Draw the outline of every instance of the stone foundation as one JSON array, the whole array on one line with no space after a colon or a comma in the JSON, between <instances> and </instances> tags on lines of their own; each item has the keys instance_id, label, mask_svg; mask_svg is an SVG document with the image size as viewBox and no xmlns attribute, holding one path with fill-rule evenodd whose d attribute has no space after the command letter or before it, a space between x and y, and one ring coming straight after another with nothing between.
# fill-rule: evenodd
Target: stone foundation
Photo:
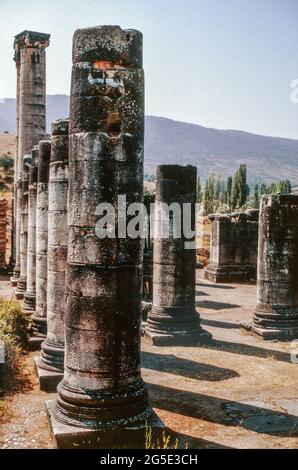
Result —
<instances>
[{"instance_id":1,"label":"stone foundation","mask_svg":"<svg viewBox=\"0 0 298 470\"><path fill-rule=\"evenodd\" d=\"M209 217L212 222L210 252L210 262L205 271L204 275L205 279L215 283L226 283L233 282L237 283L246 282L252 282L256 280L258 241L259 210L248 210L245 212L235 213L230 216L226 214L212 214Z\"/></svg>"}]
</instances>

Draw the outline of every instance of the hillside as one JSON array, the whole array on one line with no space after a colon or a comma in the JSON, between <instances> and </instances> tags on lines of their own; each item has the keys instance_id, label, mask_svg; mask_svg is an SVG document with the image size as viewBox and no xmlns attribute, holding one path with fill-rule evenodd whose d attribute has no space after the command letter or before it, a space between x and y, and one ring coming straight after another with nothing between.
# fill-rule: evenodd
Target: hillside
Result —
<instances>
[{"instance_id":1,"label":"hillside","mask_svg":"<svg viewBox=\"0 0 298 470\"><path fill-rule=\"evenodd\" d=\"M248 167L248 174L250 182L261 181L270 182L282 179L290 179L293 184L298 184L298 140L263 136L236 130L221 130L203 127L198 125L175 121L166 118L146 116L145 162L145 173L154 174L156 165L163 163L169 163L192 164L197 166L202 179L213 173L226 177L233 173L241 163L246 163ZM64 95L49 95L47 99L47 130L50 131L50 124L55 119L68 116L69 110L69 97ZM15 99L6 99L0 106L0 132L8 131L15 132ZM0 155L2 150L0 146Z\"/></svg>"}]
</instances>

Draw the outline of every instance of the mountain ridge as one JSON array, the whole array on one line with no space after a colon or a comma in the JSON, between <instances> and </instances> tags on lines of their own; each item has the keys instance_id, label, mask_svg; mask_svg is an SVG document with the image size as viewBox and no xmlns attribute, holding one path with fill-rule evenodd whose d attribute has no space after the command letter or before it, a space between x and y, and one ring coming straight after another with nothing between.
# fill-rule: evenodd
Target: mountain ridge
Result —
<instances>
[{"instance_id":1,"label":"mountain ridge","mask_svg":"<svg viewBox=\"0 0 298 470\"><path fill-rule=\"evenodd\" d=\"M211 173L226 177L234 173L241 163L246 163L248 168L248 175L250 182L271 182L283 179L289 179L294 184L298 184L298 140L286 138L260 135L241 130L211 128L159 116L145 116L145 173L154 174L157 165L174 163L185 164L192 164L198 167L198 173L204 181ZM47 95L47 131L50 132L50 126L52 121L59 118L67 117L69 112L69 95ZM0 132L15 132L15 98L9 98L0 103Z\"/></svg>"}]
</instances>

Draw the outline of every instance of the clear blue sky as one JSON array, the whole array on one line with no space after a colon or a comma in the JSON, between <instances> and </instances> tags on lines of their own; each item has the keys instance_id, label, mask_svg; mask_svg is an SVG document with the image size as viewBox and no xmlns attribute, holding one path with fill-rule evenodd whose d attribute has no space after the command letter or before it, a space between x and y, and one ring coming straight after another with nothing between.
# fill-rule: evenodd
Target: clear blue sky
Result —
<instances>
[{"instance_id":1,"label":"clear blue sky","mask_svg":"<svg viewBox=\"0 0 298 470\"><path fill-rule=\"evenodd\" d=\"M298 77L298 0L81 0L0 0L0 97L15 97L15 71L12 59L13 36L25 29L51 33L51 44L47 51L47 94L61 93L69 94L70 84L72 34L76 28L105 24L118 24L124 28L138 28L144 33L144 65L146 76L146 113L218 128L240 129L267 135L298 138L298 104L290 103L291 81Z\"/></svg>"}]
</instances>

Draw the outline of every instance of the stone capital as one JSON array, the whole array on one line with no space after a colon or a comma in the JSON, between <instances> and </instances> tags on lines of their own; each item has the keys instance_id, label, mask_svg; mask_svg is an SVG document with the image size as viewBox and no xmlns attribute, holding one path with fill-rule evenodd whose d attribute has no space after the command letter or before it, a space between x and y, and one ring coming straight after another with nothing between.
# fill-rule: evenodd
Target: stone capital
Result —
<instances>
[{"instance_id":1,"label":"stone capital","mask_svg":"<svg viewBox=\"0 0 298 470\"><path fill-rule=\"evenodd\" d=\"M26 30L15 36L14 43L14 47L15 53L14 60L18 63L19 59L20 48L35 48L40 49L40 48L44 49L49 46L50 38L50 34L35 32Z\"/></svg>"}]
</instances>

